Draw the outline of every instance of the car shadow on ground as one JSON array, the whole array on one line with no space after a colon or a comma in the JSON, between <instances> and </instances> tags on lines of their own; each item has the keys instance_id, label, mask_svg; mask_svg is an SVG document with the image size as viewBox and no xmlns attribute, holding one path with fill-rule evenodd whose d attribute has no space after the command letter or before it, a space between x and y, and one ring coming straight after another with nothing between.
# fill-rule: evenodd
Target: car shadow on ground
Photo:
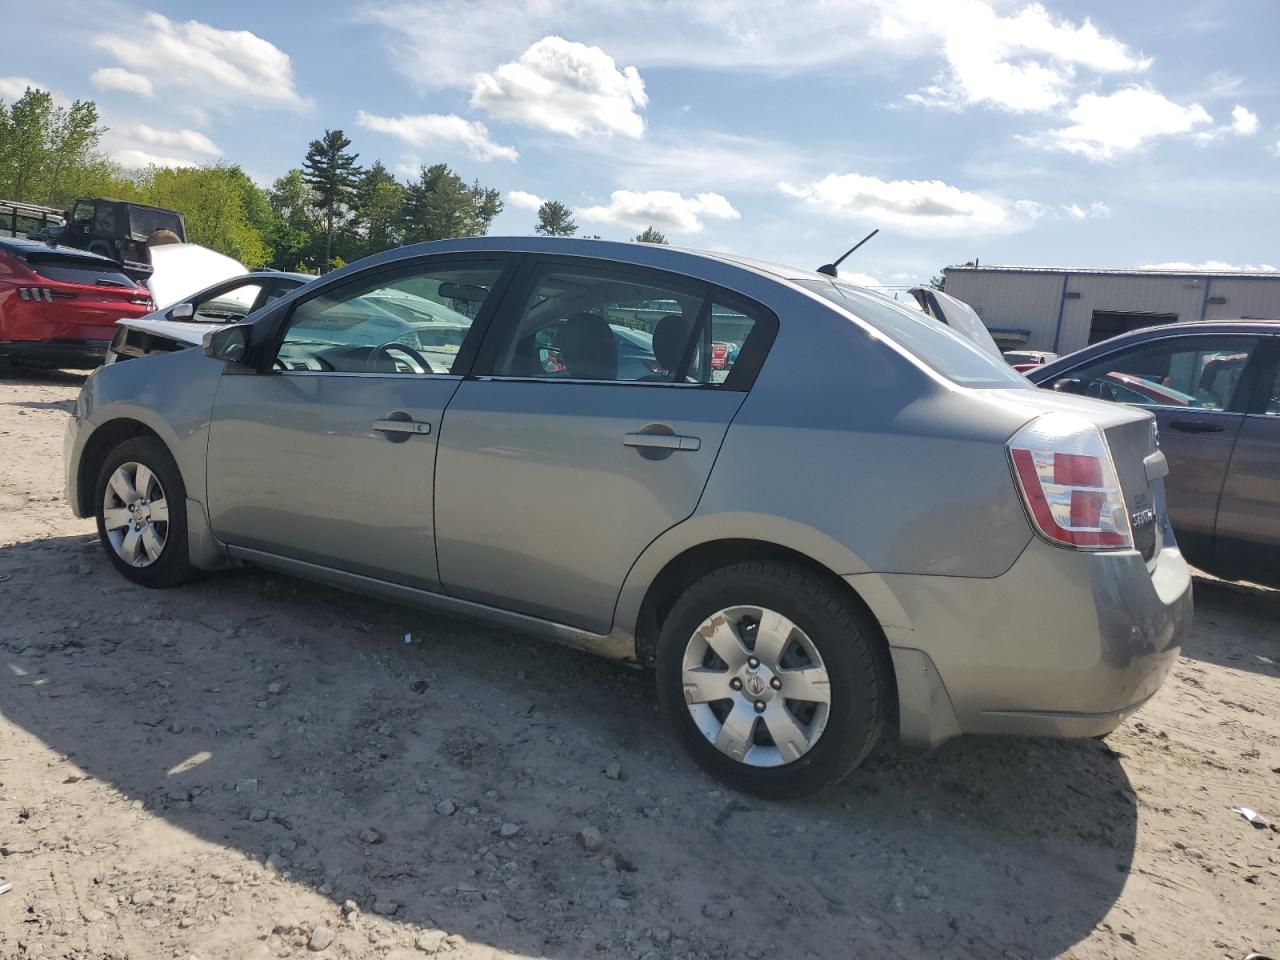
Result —
<instances>
[{"instance_id":1,"label":"car shadow on ground","mask_svg":"<svg viewBox=\"0 0 1280 960\"><path fill-rule=\"evenodd\" d=\"M4 716L87 773L199 838L243 854L334 900L397 905L391 924L436 928L519 954L562 957L689 953L701 956L1056 956L1091 934L1120 895L1133 859L1137 800L1116 754L1103 743L966 737L925 756L881 751L847 781L810 801L774 804L726 791L691 767L659 723L648 674L524 637L254 571L232 572L164 593L130 586L112 570L90 537L67 537L0 547L0 698ZM237 915L222 924L244 923L246 944L270 933L270 919ZM586 826L601 831L602 848L585 851L577 835ZM131 834L120 804L124 843Z\"/></svg>"},{"instance_id":2,"label":"car shadow on ground","mask_svg":"<svg viewBox=\"0 0 1280 960\"><path fill-rule=\"evenodd\" d=\"M1280 590L1207 578L1197 577L1194 587L1196 629L1192 630L1183 644L1183 656L1234 669L1249 671L1273 678L1280 678Z\"/></svg>"},{"instance_id":3,"label":"car shadow on ground","mask_svg":"<svg viewBox=\"0 0 1280 960\"><path fill-rule=\"evenodd\" d=\"M24 384L37 383L66 386L80 386L87 378L90 372L64 369L27 367L15 364L5 368L0 367L0 384Z\"/></svg>"}]
</instances>

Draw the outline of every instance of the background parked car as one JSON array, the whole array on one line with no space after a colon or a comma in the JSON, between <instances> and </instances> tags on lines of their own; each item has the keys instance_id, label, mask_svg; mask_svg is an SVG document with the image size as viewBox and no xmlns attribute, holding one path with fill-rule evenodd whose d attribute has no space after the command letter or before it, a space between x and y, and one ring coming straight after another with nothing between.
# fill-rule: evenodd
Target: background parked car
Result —
<instances>
[{"instance_id":1,"label":"background parked car","mask_svg":"<svg viewBox=\"0 0 1280 960\"><path fill-rule=\"evenodd\" d=\"M0 238L0 367L14 361L32 365L86 368L102 362L119 317L143 316L153 308L149 291L122 272L120 266L104 256L30 240Z\"/></svg>"},{"instance_id":2,"label":"background parked car","mask_svg":"<svg viewBox=\"0 0 1280 960\"><path fill-rule=\"evenodd\" d=\"M103 549L121 575L147 586L168 586L237 561L262 564L345 587L486 619L654 668L660 705L692 757L733 786L771 796L799 796L839 779L867 755L890 723L907 744L930 745L963 732L1092 736L1108 732L1159 688L1191 619L1190 579L1160 510L1165 459L1155 448L1151 416L1138 410L1039 391L1000 360L929 317L821 274L636 243L492 237L402 247L326 276L205 337L201 350L179 350L102 368L83 389L67 430L68 499L79 516L96 515ZM661 373L623 366L612 319L646 313L662 303L651 340ZM420 338L466 323L460 348L449 352Z\"/></svg>"},{"instance_id":3,"label":"background parked car","mask_svg":"<svg viewBox=\"0 0 1280 960\"><path fill-rule=\"evenodd\" d=\"M1222 577L1280 585L1280 321L1213 321L1184 323L1147 328L1108 340L1027 372L1032 383L1055 390L1141 406L1154 412L1171 471L1166 485L1169 515L1183 552L1198 567Z\"/></svg>"},{"instance_id":4,"label":"background parked car","mask_svg":"<svg viewBox=\"0 0 1280 960\"><path fill-rule=\"evenodd\" d=\"M135 279L144 280L152 273L152 260L147 245L148 238L157 230L168 230L185 242L185 224L183 216L175 211L143 204L106 198L78 199L73 203L65 224L57 234L59 244L100 254L116 261Z\"/></svg>"},{"instance_id":5,"label":"background parked car","mask_svg":"<svg viewBox=\"0 0 1280 960\"><path fill-rule=\"evenodd\" d=\"M1057 359L1058 354L1048 351L1022 350L1009 350L1003 352L1004 359L1017 371L1024 372Z\"/></svg>"}]
</instances>

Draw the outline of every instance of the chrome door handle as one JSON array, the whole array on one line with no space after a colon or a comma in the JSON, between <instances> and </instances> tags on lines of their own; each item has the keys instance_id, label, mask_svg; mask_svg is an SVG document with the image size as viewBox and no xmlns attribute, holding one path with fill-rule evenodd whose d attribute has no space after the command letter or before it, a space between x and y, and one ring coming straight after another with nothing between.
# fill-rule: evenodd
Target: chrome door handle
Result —
<instances>
[{"instance_id":1,"label":"chrome door handle","mask_svg":"<svg viewBox=\"0 0 1280 960\"><path fill-rule=\"evenodd\" d=\"M372 429L379 432L392 433L418 434L422 435L431 433L431 426L430 422L394 419L381 419L373 422Z\"/></svg>"},{"instance_id":2,"label":"chrome door handle","mask_svg":"<svg viewBox=\"0 0 1280 960\"><path fill-rule=\"evenodd\" d=\"M623 438L623 443L629 447L674 450L696 451L700 449L700 438L696 437L656 433L626 433Z\"/></svg>"}]
</instances>

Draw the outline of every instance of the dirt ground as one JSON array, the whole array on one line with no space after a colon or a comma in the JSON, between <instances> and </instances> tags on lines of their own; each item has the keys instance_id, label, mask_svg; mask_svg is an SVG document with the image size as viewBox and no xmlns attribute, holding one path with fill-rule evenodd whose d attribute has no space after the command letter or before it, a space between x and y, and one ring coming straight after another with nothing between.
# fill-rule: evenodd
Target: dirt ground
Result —
<instances>
[{"instance_id":1,"label":"dirt ground","mask_svg":"<svg viewBox=\"0 0 1280 960\"><path fill-rule=\"evenodd\" d=\"M798 958L802 957L1243 958L1251 949L1280 957L1280 832L1252 826L1227 808L1240 804L1280 820L1280 594L1198 580L1196 627L1176 669L1152 704L1103 743L964 737L926 756L883 752L845 783L806 803L774 804L730 794L694 769L659 725L648 675L513 634L252 571L223 574L175 591L153 592L128 584L110 569L89 522L73 519L62 497L61 436L79 378L53 373L0 382L0 884L0 957L134 960L293 957L377 958L456 957Z\"/></svg>"}]
</instances>

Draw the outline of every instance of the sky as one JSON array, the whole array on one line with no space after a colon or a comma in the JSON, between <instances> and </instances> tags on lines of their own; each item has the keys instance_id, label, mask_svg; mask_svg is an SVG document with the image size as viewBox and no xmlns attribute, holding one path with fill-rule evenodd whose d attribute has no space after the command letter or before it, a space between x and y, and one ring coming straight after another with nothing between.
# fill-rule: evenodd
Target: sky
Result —
<instances>
[{"instance_id":1,"label":"sky","mask_svg":"<svg viewBox=\"0 0 1280 960\"><path fill-rule=\"evenodd\" d=\"M1131 0L1107 3L950 0L375 0L188 3L153 0L4 0L7 33L40 40L8 45L0 73L0 99L12 101L29 82L65 99L93 98L109 130L102 147L127 167L233 161L264 186L300 162L311 139L340 127L365 164L377 159L405 178L438 161L503 193L505 207L491 233L528 234L544 198L570 205L581 232L625 240L652 224L677 245L734 252L809 268L830 261L875 227L882 232L842 266L842 275L891 288L926 280L944 266L976 259L983 263L1108 267L1160 265L1275 270L1280 193L1280 4L1274 0Z\"/></svg>"}]
</instances>

